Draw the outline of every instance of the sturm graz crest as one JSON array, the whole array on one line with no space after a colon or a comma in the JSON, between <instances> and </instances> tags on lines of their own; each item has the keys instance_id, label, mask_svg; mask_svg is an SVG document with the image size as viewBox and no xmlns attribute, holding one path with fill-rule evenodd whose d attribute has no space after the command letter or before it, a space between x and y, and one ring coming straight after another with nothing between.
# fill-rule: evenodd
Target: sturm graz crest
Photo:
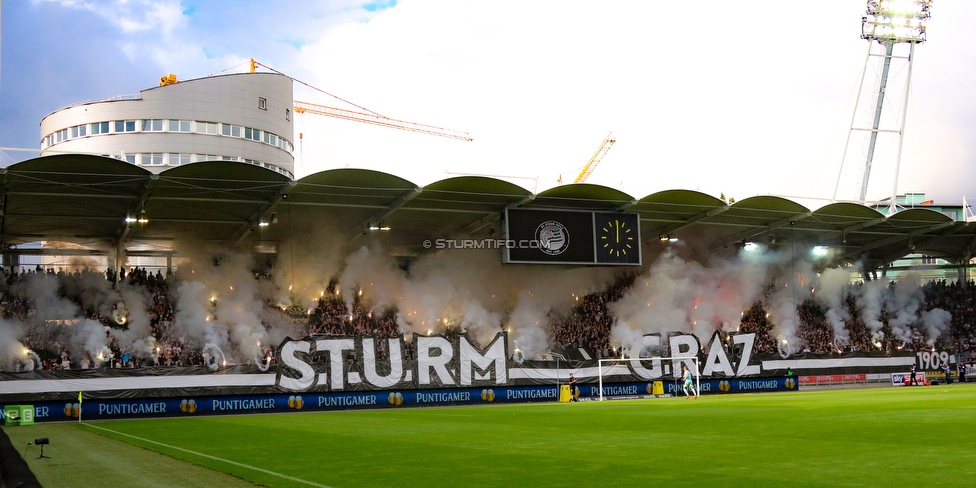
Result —
<instances>
[{"instance_id":1,"label":"sturm graz crest","mask_svg":"<svg viewBox=\"0 0 976 488\"><path fill-rule=\"evenodd\" d=\"M544 253L550 255L557 255L562 253L568 248L570 240L569 234L565 226L559 222L553 220L549 220L541 223L537 228L535 232L535 237L539 244L539 249Z\"/></svg>"}]
</instances>

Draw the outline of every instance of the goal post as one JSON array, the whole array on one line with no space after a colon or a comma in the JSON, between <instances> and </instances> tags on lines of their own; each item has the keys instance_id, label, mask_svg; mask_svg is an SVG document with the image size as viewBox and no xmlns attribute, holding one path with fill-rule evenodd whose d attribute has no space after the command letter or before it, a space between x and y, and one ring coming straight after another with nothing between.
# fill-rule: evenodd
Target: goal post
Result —
<instances>
[{"instance_id":1,"label":"goal post","mask_svg":"<svg viewBox=\"0 0 976 488\"><path fill-rule=\"evenodd\" d=\"M689 369L692 373L695 383L695 389L700 395L700 375L699 358L696 356L678 356L674 357L655 357L633 358L616 358L602 359L598 360L599 396L599 400L603 402L603 381L605 369L604 364L619 363L647 362L658 361L662 366L666 362L670 363L672 377L676 379L680 377L679 372L683 364L690 364ZM606 368L609 374L614 374L610 368ZM666 377L662 374L661 378Z\"/></svg>"}]
</instances>

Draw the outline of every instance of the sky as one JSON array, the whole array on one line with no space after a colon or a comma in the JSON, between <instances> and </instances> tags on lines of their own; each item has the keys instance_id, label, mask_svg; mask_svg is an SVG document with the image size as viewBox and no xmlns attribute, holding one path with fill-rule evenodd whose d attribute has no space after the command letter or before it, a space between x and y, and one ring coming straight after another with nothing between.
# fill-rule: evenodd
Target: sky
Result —
<instances>
[{"instance_id":1,"label":"sky","mask_svg":"<svg viewBox=\"0 0 976 488\"><path fill-rule=\"evenodd\" d=\"M0 13L0 148L38 148L40 118L71 103L138 92L157 85L161 75L173 72L183 79L245 69L249 58L388 117L466 131L475 139L465 142L305 114L295 116L296 177L333 168L367 168L394 174L421 185L459 174L497 175L536 193L573 179L611 131L617 140L587 182L617 188L636 198L667 189L689 189L741 199L756 195L783 195L815 209L836 199L855 199L866 140L860 135L852 138L843 171L844 149L854 113L860 121L866 112L854 104L869 43L859 38L865 0L827 0L812 2L698 0L694 2L657 1L333 0L295 2L154 0L5 0ZM960 204L963 197L976 198L976 65L969 51L976 42L976 1L938 0L933 3L927 42L916 48L897 192L924 192L939 203ZM887 198L893 186L895 138L880 139L867 199ZM296 84L295 99L346 108L345 103ZM885 121L902 109L904 86L892 81ZM2 166L34 155L5 149L0 156ZM869 66L864 97L870 100L877 69ZM905 62L892 64L892 80L904 79Z\"/></svg>"}]
</instances>

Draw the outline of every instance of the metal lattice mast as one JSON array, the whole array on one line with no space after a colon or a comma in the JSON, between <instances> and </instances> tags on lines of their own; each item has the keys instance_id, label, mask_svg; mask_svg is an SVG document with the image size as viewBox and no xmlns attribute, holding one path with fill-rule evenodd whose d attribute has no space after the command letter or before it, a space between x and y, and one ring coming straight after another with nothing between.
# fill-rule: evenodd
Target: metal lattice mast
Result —
<instances>
[{"instance_id":1,"label":"metal lattice mast","mask_svg":"<svg viewBox=\"0 0 976 488\"><path fill-rule=\"evenodd\" d=\"M862 90L858 90L858 97L843 157L847 160L847 149L854 134L860 132L869 132L869 139L863 165L858 201L865 204L870 176L880 133L886 132L895 134L898 140L894 164L895 172L889 214L894 212L896 204L897 185L910 85L913 64L914 46L926 40L926 25L930 17L930 7L932 0L868 0L866 13L862 20L862 38L870 42L861 81L863 88L864 77L873 58L882 57L882 67L873 97L875 101L870 127L860 127L855 124L858 108L861 104ZM904 98L895 129L882 129L882 117L893 59L905 59L907 63L904 86ZM895 47L900 44L908 44L908 56L895 56ZM833 199L837 200L837 194L844 167L842 163L834 193ZM883 53L872 53L875 42L883 48Z\"/></svg>"}]
</instances>

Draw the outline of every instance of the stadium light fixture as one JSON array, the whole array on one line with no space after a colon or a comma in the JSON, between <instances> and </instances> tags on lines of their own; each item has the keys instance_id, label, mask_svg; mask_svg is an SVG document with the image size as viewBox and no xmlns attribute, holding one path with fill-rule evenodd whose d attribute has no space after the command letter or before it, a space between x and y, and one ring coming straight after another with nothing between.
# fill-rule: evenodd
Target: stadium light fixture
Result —
<instances>
[{"instance_id":1,"label":"stadium light fixture","mask_svg":"<svg viewBox=\"0 0 976 488\"><path fill-rule=\"evenodd\" d=\"M827 255L829 251L829 248L825 246L815 246L812 250L812 254L817 257L823 257Z\"/></svg>"},{"instance_id":2,"label":"stadium light fixture","mask_svg":"<svg viewBox=\"0 0 976 488\"><path fill-rule=\"evenodd\" d=\"M930 12L931 0L868 0L866 13L862 20L862 38L883 43L887 42L902 43L920 43L926 41L926 25L931 16Z\"/></svg>"},{"instance_id":3,"label":"stadium light fixture","mask_svg":"<svg viewBox=\"0 0 976 488\"><path fill-rule=\"evenodd\" d=\"M139 215L135 222L137 222L141 224L145 224L149 222L148 218L147 218L145 210L142 210Z\"/></svg>"},{"instance_id":4,"label":"stadium light fixture","mask_svg":"<svg viewBox=\"0 0 976 488\"><path fill-rule=\"evenodd\" d=\"M266 227L270 225L270 224L271 223L262 221L263 222L259 222L258 225L260 227Z\"/></svg>"},{"instance_id":5,"label":"stadium light fixture","mask_svg":"<svg viewBox=\"0 0 976 488\"><path fill-rule=\"evenodd\" d=\"M744 251L754 252L759 250L759 245L753 242L746 242L743 247Z\"/></svg>"}]
</instances>

